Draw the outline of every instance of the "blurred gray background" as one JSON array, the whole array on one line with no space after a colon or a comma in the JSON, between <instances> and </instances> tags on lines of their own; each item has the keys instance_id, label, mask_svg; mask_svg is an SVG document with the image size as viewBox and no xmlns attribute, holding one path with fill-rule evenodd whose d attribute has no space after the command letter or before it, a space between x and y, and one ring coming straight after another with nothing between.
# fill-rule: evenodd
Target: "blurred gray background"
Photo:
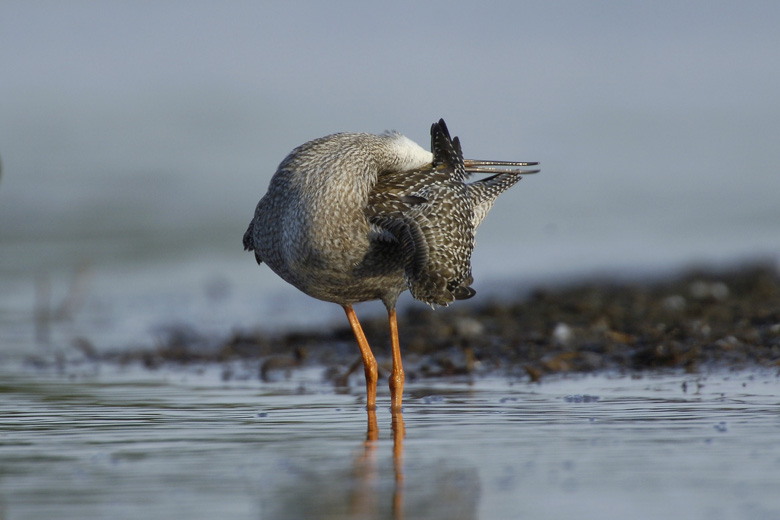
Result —
<instances>
[{"instance_id":1,"label":"blurred gray background","mask_svg":"<svg viewBox=\"0 0 780 520\"><path fill-rule=\"evenodd\" d=\"M701 262L718 264L780 255L780 3L774 2L380 2L4 1L0 5L0 279L0 311L6 343L28 339L35 306L80 297L78 317L67 326L113 345L132 341L161 324L178 321L213 330L342 319L339 307L313 301L287 286L241 250L241 236L277 164L293 148L306 140L338 131L399 131L427 147L430 123L443 116L470 158L542 161L543 173L526 179L502 197L481 229L473 261L477 292L506 282L530 282L596 273L640 274L665 272Z\"/></svg>"}]
</instances>

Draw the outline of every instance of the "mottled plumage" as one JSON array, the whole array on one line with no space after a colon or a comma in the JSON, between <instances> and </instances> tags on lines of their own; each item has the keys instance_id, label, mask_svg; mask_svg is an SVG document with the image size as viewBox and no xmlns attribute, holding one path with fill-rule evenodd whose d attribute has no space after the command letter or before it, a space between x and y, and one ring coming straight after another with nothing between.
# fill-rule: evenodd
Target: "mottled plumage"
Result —
<instances>
[{"instance_id":1,"label":"mottled plumage","mask_svg":"<svg viewBox=\"0 0 780 520\"><path fill-rule=\"evenodd\" d=\"M473 296L470 259L474 244L473 209L465 181L466 175L462 155L442 122L432 126L431 135L433 155L432 164L416 170L403 172L389 172L381 174L371 194L365 213L371 223L389 232L401 246L405 279L414 298L430 304L447 305L455 299L464 299Z\"/></svg>"},{"instance_id":2,"label":"mottled plumage","mask_svg":"<svg viewBox=\"0 0 780 520\"><path fill-rule=\"evenodd\" d=\"M458 137L451 138L444 120L431 126L431 153L394 131L379 135L357 133L340 133L313 140L293 150L280 164L270 183L267 193L260 201L243 239L245 249L254 251L258 263L263 262L286 281L315 298L340 304L350 313L352 303L379 299L385 303L394 324L396 300L408 288L414 298L433 305L447 305L453 301L473 296L470 258L475 244L474 233L498 195L521 179L519 174L535 172L507 168L538 164L528 163L464 160ZM494 173L491 177L467 183L470 173Z\"/></svg>"}]
</instances>

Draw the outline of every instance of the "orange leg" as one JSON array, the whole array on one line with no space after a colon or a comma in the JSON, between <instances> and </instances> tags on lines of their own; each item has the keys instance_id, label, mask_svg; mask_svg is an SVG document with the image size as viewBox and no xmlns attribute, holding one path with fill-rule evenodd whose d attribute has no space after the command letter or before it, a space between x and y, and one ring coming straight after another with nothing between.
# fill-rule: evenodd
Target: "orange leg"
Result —
<instances>
[{"instance_id":1,"label":"orange leg","mask_svg":"<svg viewBox=\"0 0 780 520\"><path fill-rule=\"evenodd\" d=\"M367 409L370 411L376 409L376 391L378 376L378 370L377 363L371 351L370 347L355 313L351 305L343 305L344 309L357 341L362 355L365 372L367 395Z\"/></svg>"},{"instance_id":2,"label":"orange leg","mask_svg":"<svg viewBox=\"0 0 780 520\"><path fill-rule=\"evenodd\" d=\"M391 410L395 412L400 412L402 408L402 399L405 376L403 371L397 325L396 312L393 307L388 313L390 327L392 348L392 371L389 380L389 384L391 392Z\"/></svg>"}]
</instances>

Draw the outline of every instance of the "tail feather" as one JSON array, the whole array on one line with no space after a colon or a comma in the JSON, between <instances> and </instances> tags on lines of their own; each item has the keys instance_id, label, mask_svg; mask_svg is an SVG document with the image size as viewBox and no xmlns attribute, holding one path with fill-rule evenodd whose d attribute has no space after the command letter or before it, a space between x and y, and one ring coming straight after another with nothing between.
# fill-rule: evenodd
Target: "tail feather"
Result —
<instances>
[{"instance_id":1,"label":"tail feather","mask_svg":"<svg viewBox=\"0 0 780 520\"><path fill-rule=\"evenodd\" d=\"M254 255L257 263L259 264L263 263L259 253L255 248L254 237L254 225L255 223L254 218L250 223L243 237L243 246L245 251L254 251Z\"/></svg>"},{"instance_id":2,"label":"tail feather","mask_svg":"<svg viewBox=\"0 0 780 520\"><path fill-rule=\"evenodd\" d=\"M522 177L514 173L501 173L466 185L473 205L473 218L472 223L475 230L481 223L493 205L498 196L518 182Z\"/></svg>"},{"instance_id":3,"label":"tail feather","mask_svg":"<svg viewBox=\"0 0 780 520\"><path fill-rule=\"evenodd\" d=\"M254 225L254 218L250 223L246 231L243 236L243 246L245 251L251 251L255 249L253 237Z\"/></svg>"}]
</instances>

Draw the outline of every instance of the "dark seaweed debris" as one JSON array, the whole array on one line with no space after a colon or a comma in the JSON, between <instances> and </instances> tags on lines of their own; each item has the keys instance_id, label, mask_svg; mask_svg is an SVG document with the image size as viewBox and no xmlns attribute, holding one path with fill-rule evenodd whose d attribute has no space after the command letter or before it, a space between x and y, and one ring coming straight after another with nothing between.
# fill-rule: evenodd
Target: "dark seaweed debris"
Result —
<instances>
[{"instance_id":1,"label":"dark seaweed debris","mask_svg":"<svg viewBox=\"0 0 780 520\"><path fill-rule=\"evenodd\" d=\"M780 277L775 266L761 264L723 272L699 270L671 280L643 282L610 283L590 281L566 287L539 288L515 300L490 300L472 305L457 305L433 312L421 306L413 306L398 319L408 379L501 373L528 376L535 381L551 373L613 370L634 371L680 368L690 372L714 365L736 368L780 366ZM110 357L119 362L142 361L149 369L171 363L244 361L257 364L261 379L305 365L322 364L333 382L345 382L350 372L362 373L358 352L350 328L346 324L326 331L269 335L255 331L240 331L227 338L213 340L184 329L172 329L157 348L125 351ZM381 366L389 369L389 344L386 319L365 319L363 326Z\"/></svg>"}]
</instances>

